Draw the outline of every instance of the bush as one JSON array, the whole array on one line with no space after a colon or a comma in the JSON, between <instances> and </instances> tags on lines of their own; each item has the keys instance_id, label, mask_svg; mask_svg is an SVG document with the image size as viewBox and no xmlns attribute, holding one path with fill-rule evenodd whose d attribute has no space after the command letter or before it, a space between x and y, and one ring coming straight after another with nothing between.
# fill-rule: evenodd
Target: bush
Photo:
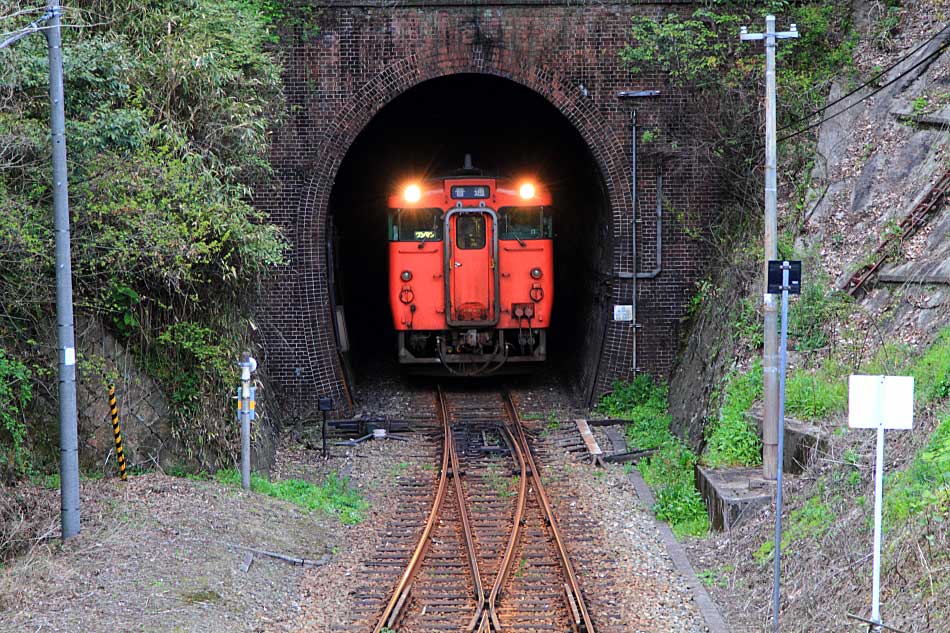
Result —
<instances>
[{"instance_id":1,"label":"bush","mask_svg":"<svg viewBox=\"0 0 950 633\"><path fill-rule=\"evenodd\" d=\"M0 347L0 484L17 479L27 474L31 467L28 445L28 432L26 424L26 412L32 397L31 372L22 362L8 356L4 350Z\"/></svg>"},{"instance_id":2,"label":"bush","mask_svg":"<svg viewBox=\"0 0 950 633\"><path fill-rule=\"evenodd\" d=\"M676 536L704 536L708 530L708 516L701 496L693 484L693 471L697 458L695 454L670 432L671 417L667 405L667 388L665 384L656 384L649 376L641 375L629 383L615 382L612 392L602 398L596 410L619 419L631 420L626 427L627 442L637 448L657 450L654 454L640 461L638 466L647 484L656 491L656 503L653 509L657 517L668 522Z\"/></svg>"},{"instance_id":3,"label":"bush","mask_svg":"<svg viewBox=\"0 0 950 633\"><path fill-rule=\"evenodd\" d=\"M885 523L900 524L930 507L936 506L944 512L950 511L950 414L945 414L942 421L935 430L926 447L920 451L907 469L890 475L886 476L884 507Z\"/></svg>"},{"instance_id":4,"label":"bush","mask_svg":"<svg viewBox=\"0 0 950 633\"><path fill-rule=\"evenodd\" d=\"M763 13L779 10L787 22L799 24L801 39L784 41L778 49L777 82L782 98L779 103L779 126L794 123L803 128L810 121L804 117L822 106L829 85L851 62L856 39L850 21L850 8L844 3L800 1L761 4L740 0L719 0L704 5L685 16L668 10L658 18L643 16L633 18L629 43L620 53L621 60L631 72L656 71L666 74L674 85L689 86L696 116L680 118L660 131L659 137L670 136L669 143L695 147L697 153L704 152L709 165L723 174L725 192L747 211L746 220L757 222L762 183L758 175L760 131L764 123L759 101L764 69L761 46L739 41L736 36L742 24L761 29ZM807 171L810 138L806 135L793 140L782 154L792 163L785 172Z\"/></svg>"},{"instance_id":5,"label":"bush","mask_svg":"<svg viewBox=\"0 0 950 633\"><path fill-rule=\"evenodd\" d=\"M915 377L915 389L917 393L917 403L926 404L936 399L950 397L950 327L942 330L930 348L918 359L913 363L910 373Z\"/></svg>"},{"instance_id":6,"label":"bush","mask_svg":"<svg viewBox=\"0 0 950 633\"><path fill-rule=\"evenodd\" d=\"M77 317L92 317L106 324L156 377L178 409L177 432L198 448L197 460L209 468L233 451L235 438L228 398L234 380L231 365L248 343L247 314L261 275L283 260L285 244L277 228L250 205L251 187L267 174L268 129L277 124L283 108L279 63L270 48L277 6L268 0L156 0L145 5L127 0L95 0L67 13L69 23L80 28L64 29L67 132L73 247L74 291ZM55 292L49 175L47 51L42 36L30 36L6 51L0 78L0 250L4 270L0 278L0 302L9 318L0 323L0 344L23 360L35 377L52 370L48 353L39 353L50 337Z\"/></svg>"},{"instance_id":7,"label":"bush","mask_svg":"<svg viewBox=\"0 0 950 633\"><path fill-rule=\"evenodd\" d=\"M811 282L804 284L799 299L790 303L788 318L788 335L794 341L797 351L812 351L826 347L829 341L828 328L830 322L838 320L847 313L851 305L851 297L845 293L829 288L826 275L818 272L811 272Z\"/></svg>"},{"instance_id":8,"label":"bush","mask_svg":"<svg viewBox=\"0 0 950 633\"><path fill-rule=\"evenodd\" d=\"M762 395L763 383L761 362L757 359L747 373L734 370L727 376L722 404L720 408L718 421L707 428L707 440L706 449L703 459L706 464L715 468L731 466L755 466L761 464L761 442L757 430L747 417L753 404Z\"/></svg>"},{"instance_id":9,"label":"bush","mask_svg":"<svg viewBox=\"0 0 950 633\"><path fill-rule=\"evenodd\" d=\"M828 360L817 370L797 369L791 373L786 382L786 411L790 416L805 420L819 419L845 410L848 402L847 368L832 360Z\"/></svg>"},{"instance_id":10,"label":"bush","mask_svg":"<svg viewBox=\"0 0 950 633\"><path fill-rule=\"evenodd\" d=\"M628 444L638 449L649 449L658 448L671 438L669 430L672 419L667 410L667 387L663 385L656 385L648 375L639 375L630 383L615 382L611 393L604 396L597 408L598 411L611 417L630 421L625 427Z\"/></svg>"}]
</instances>

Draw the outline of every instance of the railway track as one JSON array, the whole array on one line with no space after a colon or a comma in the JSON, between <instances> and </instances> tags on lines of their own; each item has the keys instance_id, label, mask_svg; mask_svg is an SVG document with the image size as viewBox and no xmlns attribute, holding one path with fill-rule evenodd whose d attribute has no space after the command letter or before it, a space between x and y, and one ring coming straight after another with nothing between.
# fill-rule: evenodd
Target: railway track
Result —
<instances>
[{"instance_id":1,"label":"railway track","mask_svg":"<svg viewBox=\"0 0 950 633\"><path fill-rule=\"evenodd\" d=\"M596 632L564 539L549 502L529 442L509 394L494 392L446 392L439 388L436 409L442 429L441 463L430 505L413 551L373 623L373 632L430 633L441 631L476 633L567 631L587 633ZM420 494L414 494L407 509L407 524L419 519ZM406 560L398 555L379 564L392 568L395 561ZM406 536L402 536L396 551L406 554Z\"/></svg>"}]
</instances>

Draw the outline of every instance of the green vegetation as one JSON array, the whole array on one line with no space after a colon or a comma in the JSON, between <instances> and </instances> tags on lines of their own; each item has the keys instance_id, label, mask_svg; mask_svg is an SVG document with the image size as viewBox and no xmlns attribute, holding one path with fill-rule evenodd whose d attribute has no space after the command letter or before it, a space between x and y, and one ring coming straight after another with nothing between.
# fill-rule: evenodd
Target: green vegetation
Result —
<instances>
[{"instance_id":1,"label":"green vegetation","mask_svg":"<svg viewBox=\"0 0 950 633\"><path fill-rule=\"evenodd\" d=\"M27 433L26 418L27 408L32 398L31 372L23 362L8 357L4 350L0 347L0 485L7 480L14 480L26 475L32 466L27 447Z\"/></svg>"},{"instance_id":2,"label":"green vegetation","mask_svg":"<svg viewBox=\"0 0 950 633\"><path fill-rule=\"evenodd\" d=\"M234 358L248 346L247 303L261 275L283 259L284 243L277 229L249 204L252 187L267 175L268 129L276 124L283 107L279 63L269 49L280 3L263 0L156 0L145 5L127 0L97 0L66 9L64 31L67 133L70 173L74 286L78 320L91 317L103 323L160 383L174 404L176 437L193 449L196 463L210 467L232 452L237 437L227 397L234 382ZM0 452L16 462L32 447L54 445L53 425L31 424L31 436L23 439L10 420L22 417L15 403L28 401L29 383L47 380L54 373L54 266L52 245L47 50L43 36L34 34L5 51L0 80L0 257L4 261L0 284L0 344L8 370L17 367L16 380L0 380L18 390L17 394L0 393L0 403L12 418L1 418ZM53 419L51 403L36 410L38 420ZM97 369L101 365L88 356L80 358L80 365ZM14 1L4 14L34 6ZM85 379L106 379L96 369Z\"/></svg>"},{"instance_id":3,"label":"green vegetation","mask_svg":"<svg viewBox=\"0 0 950 633\"><path fill-rule=\"evenodd\" d=\"M889 344L879 349L872 359L859 368L860 373L883 374L907 373L915 378L916 401L918 406L924 406L936 400L950 396L950 328L944 328L926 352L915 358L908 347L901 345ZM847 406L847 376L855 370L831 356L814 369L801 368L791 371L786 383L786 411L790 416L805 420L820 419L844 411Z\"/></svg>"},{"instance_id":4,"label":"green vegetation","mask_svg":"<svg viewBox=\"0 0 950 633\"><path fill-rule=\"evenodd\" d=\"M703 456L704 463L716 468L730 466L755 466L761 464L761 442L756 428L749 420L747 415L755 401L761 396L763 383L761 362L757 359L747 373L733 370L726 379L722 404L720 408L718 421L706 427L707 437L706 451Z\"/></svg>"},{"instance_id":5,"label":"green vegetation","mask_svg":"<svg viewBox=\"0 0 950 633\"><path fill-rule=\"evenodd\" d=\"M668 522L676 536L704 536L708 530L708 517L704 503L693 482L693 471L698 457L669 431L671 419L667 409L667 386L655 384L649 376L641 375L629 383L614 383L613 392L604 396L598 406L598 411L614 418L630 420L626 428L628 443L637 448L656 449L654 454L640 461L638 467L648 485L655 490L656 497L654 511L657 517Z\"/></svg>"},{"instance_id":6,"label":"green vegetation","mask_svg":"<svg viewBox=\"0 0 950 633\"><path fill-rule=\"evenodd\" d=\"M612 392L604 396L597 407L598 411L612 418L630 420L626 425L626 435L628 444L635 449L657 449L672 438L669 430L671 418L667 410L667 389L665 385L656 385L650 376L640 374L630 383L615 383Z\"/></svg>"},{"instance_id":7,"label":"green vegetation","mask_svg":"<svg viewBox=\"0 0 950 633\"><path fill-rule=\"evenodd\" d=\"M708 163L722 173L727 192L745 212L735 229L741 230L758 221L757 206L748 202L760 199L762 183L754 166L762 159L755 150L763 122L759 94L763 80L764 66L761 45L740 42L736 36L742 24L761 31L765 13L779 14L782 24L797 23L801 39L783 41L777 52L777 82L782 98L779 104L779 126L797 122L796 127L805 127L810 120L805 117L822 106L829 84L845 69L853 69L852 53L857 41L850 19L850 9L846 3L829 3L812 0L779 0L759 2L751 0L715 0L686 15L668 11L657 17L638 16L632 19L629 44L621 50L620 59L633 73L651 70L665 73L675 85L689 85L697 116L682 131L662 130L657 139L679 133L667 142L694 148L698 137L710 142L696 152L706 151ZM804 135L786 143L782 153L788 163L782 171L792 176L806 172L814 135Z\"/></svg>"},{"instance_id":8,"label":"green vegetation","mask_svg":"<svg viewBox=\"0 0 950 633\"><path fill-rule=\"evenodd\" d=\"M788 320L788 336L794 343L794 349L801 351L814 351L825 347L829 344L828 331L829 323L839 320L851 309L851 299L849 295L831 288L830 279L823 273L818 270L818 263L816 258L799 256L808 268L809 281L803 284L802 291L797 300L790 301Z\"/></svg>"},{"instance_id":9,"label":"green vegetation","mask_svg":"<svg viewBox=\"0 0 950 633\"><path fill-rule=\"evenodd\" d=\"M936 399L950 397L950 326L941 331L931 347L911 365L910 373L915 379L916 400L919 405L925 405Z\"/></svg>"},{"instance_id":10,"label":"green vegetation","mask_svg":"<svg viewBox=\"0 0 950 633\"><path fill-rule=\"evenodd\" d=\"M516 475L512 476L505 476L495 469L490 469L483 477L488 486L497 494L501 497L513 497L516 493L520 480L520 476Z\"/></svg>"},{"instance_id":11,"label":"green vegetation","mask_svg":"<svg viewBox=\"0 0 950 633\"><path fill-rule=\"evenodd\" d=\"M735 338L738 342L748 349L753 350L761 349L764 343L763 317L759 310L761 300L753 297L746 297L739 304L732 327Z\"/></svg>"},{"instance_id":12,"label":"green vegetation","mask_svg":"<svg viewBox=\"0 0 950 633\"><path fill-rule=\"evenodd\" d=\"M931 507L937 507L945 513L950 512L950 413L944 415L942 421L933 433L927 446L920 451L907 469L893 474L886 476L884 506L885 524L897 525Z\"/></svg>"},{"instance_id":13,"label":"green vegetation","mask_svg":"<svg viewBox=\"0 0 950 633\"><path fill-rule=\"evenodd\" d=\"M845 410L847 406L848 389L847 384L848 368L830 358L815 370L800 368L791 372L786 381L786 412L789 416L804 420L809 420L825 418L832 414Z\"/></svg>"},{"instance_id":14,"label":"green vegetation","mask_svg":"<svg viewBox=\"0 0 950 633\"><path fill-rule=\"evenodd\" d=\"M221 595L214 591L205 589L207 590L199 590L191 592L185 592L181 594L184 602L188 604L195 604L202 603L217 602L221 600Z\"/></svg>"},{"instance_id":15,"label":"green vegetation","mask_svg":"<svg viewBox=\"0 0 950 633\"><path fill-rule=\"evenodd\" d=\"M822 537L834 523L836 517L828 504L823 502L820 496L813 496L808 499L802 507L791 512L783 530L781 542L782 552L787 551L790 546L797 541L806 540L816 540ZM762 565L771 560L774 553L774 539L769 539L763 543L753 555L754 559Z\"/></svg>"},{"instance_id":16,"label":"green vegetation","mask_svg":"<svg viewBox=\"0 0 950 633\"><path fill-rule=\"evenodd\" d=\"M352 525L362 521L367 505L358 492L350 487L349 480L334 473L330 473L319 486L307 481L295 479L287 479L273 482L255 473L251 475L251 491L284 500L311 511L319 511L328 515L338 517L343 524ZM216 478L219 482L240 487L241 481L240 473L233 469L221 469L216 474Z\"/></svg>"}]
</instances>

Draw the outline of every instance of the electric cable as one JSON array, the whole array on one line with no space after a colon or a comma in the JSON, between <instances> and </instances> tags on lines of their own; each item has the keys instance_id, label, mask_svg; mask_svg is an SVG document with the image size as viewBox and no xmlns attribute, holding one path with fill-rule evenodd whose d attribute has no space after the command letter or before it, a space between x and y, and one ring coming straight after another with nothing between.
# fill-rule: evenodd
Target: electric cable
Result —
<instances>
[{"instance_id":1,"label":"electric cable","mask_svg":"<svg viewBox=\"0 0 950 633\"><path fill-rule=\"evenodd\" d=\"M828 103L807 115L798 118L784 125L776 130L779 132L794 126L799 123L810 119L821 112L822 116L829 108L855 94L864 88L872 84L902 63L912 57L918 52L934 41L950 28L950 23L949 23L930 38L922 43L913 50L897 60L886 68L870 78L862 84L836 99Z\"/></svg>"},{"instance_id":2,"label":"electric cable","mask_svg":"<svg viewBox=\"0 0 950 633\"><path fill-rule=\"evenodd\" d=\"M931 53L923 58L889 81L879 86L874 90L856 101L828 116L806 127L778 139L778 142L782 142L792 138L817 127L858 105L904 77L912 71L924 64L931 61L943 53L950 45L950 40L947 40Z\"/></svg>"}]
</instances>

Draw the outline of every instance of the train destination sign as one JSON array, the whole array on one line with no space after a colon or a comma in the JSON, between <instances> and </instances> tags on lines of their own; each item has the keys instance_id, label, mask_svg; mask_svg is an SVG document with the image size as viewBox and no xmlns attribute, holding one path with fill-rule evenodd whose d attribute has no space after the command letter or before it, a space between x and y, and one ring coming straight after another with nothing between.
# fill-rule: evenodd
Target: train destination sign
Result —
<instances>
[{"instance_id":1,"label":"train destination sign","mask_svg":"<svg viewBox=\"0 0 950 633\"><path fill-rule=\"evenodd\" d=\"M459 185L451 187L451 197L454 199L484 199L489 197L490 193L489 187L486 185Z\"/></svg>"}]
</instances>

